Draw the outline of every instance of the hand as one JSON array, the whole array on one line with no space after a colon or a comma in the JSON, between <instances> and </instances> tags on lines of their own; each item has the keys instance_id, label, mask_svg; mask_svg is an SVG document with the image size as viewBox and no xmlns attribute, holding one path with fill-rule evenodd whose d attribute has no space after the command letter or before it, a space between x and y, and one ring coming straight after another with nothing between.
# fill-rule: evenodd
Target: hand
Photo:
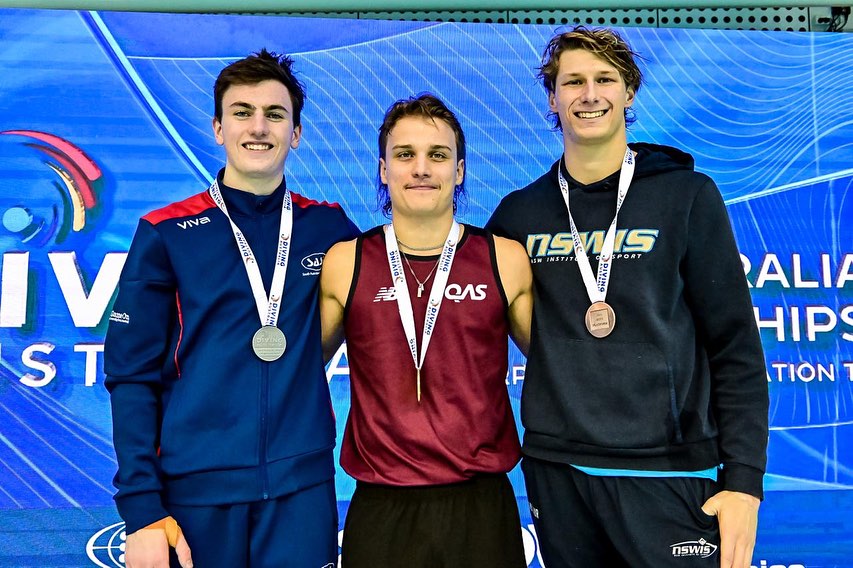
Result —
<instances>
[{"instance_id":1,"label":"hand","mask_svg":"<svg viewBox=\"0 0 853 568\"><path fill-rule=\"evenodd\" d=\"M170 540L173 540L177 557L182 568L193 568L190 548L179 527L170 516L164 519L128 535L126 540L125 561L127 568L169 568L169 552Z\"/></svg>"},{"instance_id":2,"label":"hand","mask_svg":"<svg viewBox=\"0 0 853 568\"><path fill-rule=\"evenodd\" d=\"M720 548L721 568L750 568L756 538L758 515L760 499L745 493L730 491L721 491L706 501L701 509L708 515L717 516L720 529Z\"/></svg>"},{"instance_id":3,"label":"hand","mask_svg":"<svg viewBox=\"0 0 853 568\"><path fill-rule=\"evenodd\" d=\"M182 532L179 532L178 538L175 547L176 554L178 558L180 566L183 568L193 568L193 563L190 548Z\"/></svg>"}]
</instances>

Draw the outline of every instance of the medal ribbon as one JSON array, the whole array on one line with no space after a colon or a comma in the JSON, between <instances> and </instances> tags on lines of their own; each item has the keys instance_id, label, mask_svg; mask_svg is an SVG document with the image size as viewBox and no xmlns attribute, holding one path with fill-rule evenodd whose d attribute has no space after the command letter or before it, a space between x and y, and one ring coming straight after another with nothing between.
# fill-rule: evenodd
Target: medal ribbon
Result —
<instances>
[{"instance_id":1,"label":"medal ribbon","mask_svg":"<svg viewBox=\"0 0 853 568\"><path fill-rule=\"evenodd\" d=\"M429 295L419 356L417 346L413 310L401 257L392 223L385 225L385 241L390 270L396 293L396 299L401 320L417 373L417 398L420 402L420 373L435 326L444 295L461 229L460 224L454 221L451 227L441 253Z\"/></svg>"},{"instance_id":2,"label":"medal ribbon","mask_svg":"<svg viewBox=\"0 0 853 568\"><path fill-rule=\"evenodd\" d=\"M594 277L586 251L571 214L569 204L569 193L568 184L562 173L562 168L558 168L558 179L569 217L574 249L582 277L591 303L603 302L606 296L610 274L610 269L615 241L618 214L628 191L634 173L635 163L633 152L627 147L622 164L619 179L616 211L613 219L607 231L600 255L596 278Z\"/></svg>"},{"instance_id":3,"label":"medal ribbon","mask_svg":"<svg viewBox=\"0 0 853 568\"><path fill-rule=\"evenodd\" d=\"M269 296L265 295L264 284L257 263L256 258L248 242L242 232L233 221L230 216L218 185L218 181L214 181L208 191L216 204L229 221L236 242L239 249L248 278L255 300L258 312L262 325L276 327L279 315L290 249L290 241L292 233L293 220L292 199L289 190L285 189L282 205L280 225L280 236L277 247L276 260Z\"/></svg>"}]
</instances>

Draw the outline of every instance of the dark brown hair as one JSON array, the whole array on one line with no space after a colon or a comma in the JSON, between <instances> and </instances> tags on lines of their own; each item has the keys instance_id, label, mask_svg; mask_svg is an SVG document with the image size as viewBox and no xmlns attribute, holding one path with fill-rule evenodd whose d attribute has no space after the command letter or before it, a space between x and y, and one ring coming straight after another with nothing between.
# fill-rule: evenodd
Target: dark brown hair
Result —
<instances>
[{"instance_id":1,"label":"dark brown hair","mask_svg":"<svg viewBox=\"0 0 853 568\"><path fill-rule=\"evenodd\" d=\"M294 75L292 67L294 61L288 56L261 49L245 58L234 62L225 67L219 74L214 85L215 117L221 121L222 117L222 102L224 94L232 85L254 85L267 80L274 80L283 84L289 91L293 108L293 124L295 128L301 124L301 112L303 108L305 99L305 87Z\"/></svg>"},{"instance_id":2,"label":"dark brown hair","mask_svg":"<svg viewBox=\"0 0 853 568\"><path fill-rule=\"evenodd\" d=\"M452 129L455 135L457 160L464 160L466 155L465 137L461 126L455 114L436 96L427 91L416 96L396 101L387 110L379 130L378 148L380 158L385 159L385 155L388 137L392 129L402 118L414 116L432 120L442 120ZM377 172L377 201L381 210L387 217L391 214L391 201L388 186L381 181L381 178ZM458 198L465 196L464 176L462 182L454 188L453 203L453 211L456 212Z\"/></svg>"}]
</instances>

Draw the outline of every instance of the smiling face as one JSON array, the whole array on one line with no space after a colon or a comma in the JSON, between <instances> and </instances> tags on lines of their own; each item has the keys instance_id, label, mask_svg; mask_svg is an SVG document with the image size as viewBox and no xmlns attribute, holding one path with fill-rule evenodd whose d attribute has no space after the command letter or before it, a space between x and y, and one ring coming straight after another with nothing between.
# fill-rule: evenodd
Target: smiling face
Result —
<instances>
[{"instance_id":1,"label":"smiling face","mask_svg":"<svg viewBox=\"0 0 853 568\"><path fill-rule=\"evenodd\" d=\"M465 161L457 158L456 139L453 129L443 120L414 116L408 116L398 120L388 134L384 155L380 160L379 172L382 183L388 185L393 216L427 217L432 218L452 217L454 189L463 181Z\"/></svg>"},{"instance_id":2,"label":"smiling face","mask_svg":"<svg viewBox=\"0 0 853 568\"><path fill-rule=\"evenodd\" d=\"M628 88L618 70L611 64L589 51L582 49L572 49L561 53L553 92L549 94L550 110L558 116L566 144L595 145L626 144L624 109L633 105L634 91Z\"/></svg>"},{"instance_id":3,"label":"smiling face","mask_svg":"<svg viewBox=\"0 0 853 568\"><path fill-rule=\"evenodd\" d=\"M290 150L298 147L301 133L301 126L294 127L293 107L289 91L280 81L266 80L256 84L231 86L225 91L222 101L222 119L213 118L213 128L217 143L224 146L226 154L226 164L223 182L230 187L258 194L268 194L275 190L281 182L286 158Z\"/></svg>"}]
</instances>

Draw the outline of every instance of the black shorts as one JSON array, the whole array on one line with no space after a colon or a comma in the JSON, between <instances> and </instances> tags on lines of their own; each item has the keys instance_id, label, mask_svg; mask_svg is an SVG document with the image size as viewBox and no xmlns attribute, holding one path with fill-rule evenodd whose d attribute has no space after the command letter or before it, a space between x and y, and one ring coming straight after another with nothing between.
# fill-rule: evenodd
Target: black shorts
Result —
<instances>
[{"instance_id":1,"label":"black shorts","mask_svg":"<svg viewBox=\"0 0 853 568\"><path fill-rule=\"evenodd\" d=\"M404 566L412 568L526 568L517 500L506 474L477 476L470 480L456 484L422 487L395 487L358 483L352 498L346 518L342 546L342 568L378 568Z\"/></svg>"},{"instance_id":2,"label":"black shorts","mask_svg":"<svg viewBox=\"0 0 853 568\"><path fill-rule=\"evenodd\" d=\"M571 466L525 457L522 462L529 503L543 561L547 567L574 568L670 567L687 568L718 568L720 564L720 533L716 517L706 515L700 507L719 490L716 482L709 479L688 477L613 477L588 475Z\"/></svg>"}]
</instances>

